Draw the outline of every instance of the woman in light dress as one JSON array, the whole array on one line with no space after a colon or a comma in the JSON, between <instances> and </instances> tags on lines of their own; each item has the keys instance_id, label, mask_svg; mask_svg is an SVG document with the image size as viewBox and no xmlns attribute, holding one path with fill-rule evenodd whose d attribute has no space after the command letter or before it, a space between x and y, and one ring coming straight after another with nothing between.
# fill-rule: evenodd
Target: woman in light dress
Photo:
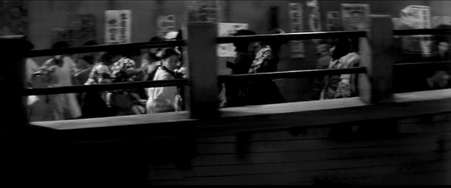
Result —
<instances>
[{"instance_id":1,"label":"woman in light dress","mask_svg":"<svg viewBox=\"0 0 451 188\"><path fill-rule=\"evenodd\" d=\"M73 75L77 70L76 65L72 58L67 55L56 55L45 62L40 68L44 73L44 75L46 71L48 75L54 78L52 82L48 87L58 87L71 86L73 85L72 80ZM61 120L79 118L81 115L81 110L76 97L75 93L66 93L64 94L57 94L49 96L50 105L52 109L53 115L55 120ZM51 49L64 48L70 47L67 42L56 42Z\"/></svg>"},{"instance_id":2,"label":"woman in light dress","mask_svg":"<svg viewBox=\"0 0 451 188\"><path fill-rule=\"evenodd\" d=\"M181 100L178 90L176 86L171 86L169 87L153 87L148 89L148 99L146 105L147 113L157 113L178 111L181 110L180 100ZM154 81L161 80L171 80L177 78L175 71L177 67L177 63L179 62L179 55L173 48L168 48L164 50L162 57L162 65L158 67L158 68L153 79Z\"/></svg>"}]
</instances>

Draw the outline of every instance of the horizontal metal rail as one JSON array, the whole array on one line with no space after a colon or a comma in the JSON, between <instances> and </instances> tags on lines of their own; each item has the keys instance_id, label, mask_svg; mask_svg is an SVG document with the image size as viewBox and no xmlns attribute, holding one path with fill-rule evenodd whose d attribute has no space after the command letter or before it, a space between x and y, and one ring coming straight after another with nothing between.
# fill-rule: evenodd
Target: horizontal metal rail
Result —
<instances>
[{"instance_id":1,"label":"horizontal metal rail","mask_svg":"<svg viewBox=\"0 0 451 188\"><path fill-rule=\"evenodd\" d=\"M215 42L219 44L224 43L230 43L246 41L245 42L265 41L269 40L280 41L299 40L318 39L330 38L351 37L366 37L367 35L366 31L331 31L327 32L309 32L295 33L273 34L250 35L244 36L239 36L217 37Z\"/></svg>"},{"instance_id":2,"label":"horizontal metal rail","mask_svg":"<svg viewBox=\"0 0 451 188\"><path fill-rule=\"evenodd\" d=\"M179 40L175 40L177 41L172 41L150 42L132 43L122 44L97 45L91 46L73 47L67 48L53 49L35 50L29 51L22 55L22 57L29 57L50 56L64 54L68 54L87 53L91 52L110 51L118 51L132 48L137 49L154 48L165 47L182 46L186 45L185 41Z\"/></svg>"},{"instance_id":3,"label":"horizontal metal rail","mask_svg":"<svg viewBox=\"0 0 451 188\"><path fill-rule=\"evenodd\" d=\"M165 80L151 81L129 82L116 83L106 84L91 85L75 86L57 87L49 88L42 88L24 89L24 96L33 95L49 95L53 94L74 93L86 92L101 91L128 89L142 88L155 87L178 86L188 85L188 79L176 79L174 80Z\"/></svg>"},{"instance_id":4,"label":"horizontal metal rail","mask_svg":"<svg viewBox=\"0 0 451 188\"><path fill-rule=\"evenodd\" d=\"M393 30L393 35L398 36L417 35L447 35L451 34L451 29L406 29L402 30Z\"/></svg>"},{"instance_id":5,"label":"horizontal metal rail","mask_svg":"<svg viewBox=\"0 0 451 188\"><path fill-rule=\"evenodd\" d=\"M251 80L266 79L289 78L296 78L309 77L329 75L344 74L352 74L367 73L366 67L355 67L357 68L335 69L304 70L290 71L270 72L266 73L248 74L226 75L221 75L218 79L220 83L232 80Z\"/></svg>"},{"instance_id":6,"label":"horizontal metal rail","mask_svg":"<svg viewBox=\"0 0 451 188\"><path fill-rule=\"evenodd\" d=\"M395 67L412 66L418 66L416 65L420 66L422 65L423 66L436 65L445 64L450 64L451 66L451 61L430 61L428 62L420 62L404 63L398 63L394 64Z\"/></svg>"},{"instance_id":7,"label":"horizontal metal rail","mask_svg":"<svg viewBox=\"0 0 451 188\"><path fill-rule=\"evenodd\" d=\"M55 88L44 88L24 89L24 96L33 95L46 95L68 93L75 93L95 91L102 91L124 89L145 88L150 87L154 87L177 86L188 85L189 83L187 79L178 79L174 80L150 81L133 82L129 82L106 84L79 86L53 87ZM340 69L306 70L290 71L272 72L264 73L248 74L228 75L224 75L218 76L219 83L225 82L231 80L247 80L266 79L289 78L296 78L318 76L337 74L351 74L366 73L366 67L358 67L354 68Z\"/></svg>"}]
</instances>

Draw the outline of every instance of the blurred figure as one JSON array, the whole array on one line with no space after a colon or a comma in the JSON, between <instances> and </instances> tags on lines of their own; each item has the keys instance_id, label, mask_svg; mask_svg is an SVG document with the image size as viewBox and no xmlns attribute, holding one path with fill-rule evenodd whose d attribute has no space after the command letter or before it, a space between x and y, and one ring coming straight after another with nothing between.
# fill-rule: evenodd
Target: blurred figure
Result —
<instances>
[{"instance_id":1,"label":"blurred figure","mask_svg":"<svg viewBox=\"0 0 451 188\"><path fill-rule=\"evenodd\" d=\"M142 73L142 69L135 69L136 61L140 56L140 51L135 49L130 50L126 50L121 53L113 52L113 56L112 61L114 62L110 69L113 83L120 82L131 82L137 80L138 75ZM120 90L112 91L110 97L107 97L110 105L118 110L119 110L119 115L143 114L145 110L144 106L141 101L142 101L142 96L140 91L143 88L134 89Z\"/></svg>"},{"instance_id":2,"label":"blurred figure","mask_svg":"<svg viewBox=\"0 0 451 188\"><path fill-rule=\"evenodd\" d=\"M439 40L441 41L437 41L437 51L431 55L433 61L447 61L451 60L451 57L449 51L449 44L448 42L444 40Z\"/></svg>"},{"instance_id":3,"label":"blurred figure","mask_svg":"<svg viewBox=\"0 0 451 188\"><path fill-rule=\"evenodd\" d=\"M326 99L345 98L354 96L357 92L356 83L356 76L349 74L343 74L341 75L331 75L326 78L325 86L321 94L321 99ZM338 69L356 67L360 64L360 56L354 51L358 51L355 46L353 46L348 38L340 38L332 44L331 52L332 52L331 56L332 60L331 61L328 68L333 69Z\"/></svg>"},{"instance_id":4,"label":"blurred figure","mask_svg":"<svg viewBox=\"0 0 451 188\"><path fill-rule=\"evenodd\" d=\"M279 41L262 41L260 42L255 42L254 47L255 57L249 69L249 73L257 73L272 72L277 71L277 66L280 58L279 57L280 48L283 42ZM261 79L259 80L254 80L250 81L247 87L246 99L247 105L257 105L266 104L281 103L285 102L285 100L274 81L270 79ZM281 30L273 30L268 34L280 34L284 32Z\"/></svg>"},{"instance_id":5,"label":"blurred figure","mask_svg":"<svg viewBox=\"0 0 451 188\"><path fill-rule=\"evenodd\" d=\"M177 63L177 68L174 70L176 79L184 79L188 78L188 71L186 66L187 66L188 59L184 57L187 57L187 51L183 49L185 48L182 46L175 46L174 48L175 50L178 54L179 60ZM179 100L179 107L178 105L179 110L184 110L185 108L185 102L181 102L185 100L185 86L177 86L178 94L177 96L179 97L178 102ZM174 40L179 40L179 41L183 40L183 35L182 30L178 30L177 33L176 38L175 36Z\"/></svg>"},{"instance_id":6,"label":"blurred figure","mask_svg":"<svg viewBox=\"0 0 451 188\"><path fill-rule=\"evenodd\" d=\"M331 44L321 43L323 44L319 44L316 48L316 54L318 58L316 65L316 69L327 69L332 58L331 56L330 45Z\"/></svg>"},{"instance_id":7,"label":"blurred figure","mask_svg":"<svg viewBox=\"0 0 451 188\"><path fill-rule=\"evenodd\" d=\"M227 67L231 69L232 75L237 74L247 74L249 70L255 55L252 50L252 42L243 41L234 43L236 54L233 64L232 62L227 62ZM245 106L245 95L246 91L247 83L240 81L229 81L224 83L225 89L225 97L222 102L221 107L226 107ZM252 31L248 30L239 30L232 36L238 36L255 35L256 33Z\"/></svg>"},{"instance_id":8,"label":"blurred figure","mask_svg":"<svg viewBox=\"0 0 451 188\"><path fill-rule=\"evenodd\" d=\"M316 54L318 57L317 62L315 68L318 69L327 69L329 66L329 64L332 59L330 49L330 44L324 43L320 43L316 48ZM324 84L325 78L324 76L317 76L319 77L314 77L312 80L312 89L311 94L309 97L310 100L319 100L320 98L322 89Z\"/></svg>"},{"instance_id":9,"label":"blurred figure","mask_svg":"<svg viewBox=\"0 0 451 188\"><path fill-rule=\"evenodd\" d=\"M56 55L45 62L40 68L43 73L53 77L53 82L48 87L55 87L72 86L73 74L78 71L76 67L75 62L67 55ZM58 94L50 96L50 101L54 115L54 120L59 120L79 118L81 115L81 111L75 93L67 93L65 94ZM70 46L66 41L61 41L56 43L52 47L52 49L66 48Z\"/></svg>"},{"instance_id":10,"label":"blurred figure","mask_svg":"<svg viewBox=\"0 0 451 188\"><path fill-rule=\"evenodd\" d=\"M83 85L88 79L92 69L96 61L96 59L97 53L86 53L82 54L78 54L80 58L76 60L77 67L80 71L81 72L75 73L76 82L78 82L74 85ZM91 46L96 45L98 44L94 41L89 41L85 43L84 46Z\"/></svg>"},{"instance_id":11,"label":"blurred figure","mask_svg":"<svg viewBox=\"0 0 451 188\"><path fill-rule=\"evenodd\" d=\"M91 91L93 92L86 92L82 99L81 106L83 118L87 118L104 117L113 115L112 110L108 107L107 102L107 93L110 93L105 91L101 92ZM112 63L113 54L108 52L101 52L95 64L91 70L89 77L85 84L86 85L102 84L111 83L111 72L109 67Z\"/></svg>"},{"instance_id":12,"label":"blurred figure","mask_svg":"<svg viewBox=\"0 0 451 188\"><path fill-rule=\"evenodd\" d=\"M157 113L178 111L182 109L180 103L182 102L177 87L172 86L170 87L156 87L148 88L148 99L146 105L147 113ZM175 72L179 59L179 54L172 48L166 48L163 53L162 60L162 65L158 67L157 71L155 75L154 80L170 80L176 78Z\"/></svg>"},{"instance_id":13,"label":"blurred figure","mask_svg":"<svg viewBox=\"0 0 451 188\"><path fill-rule=\"evenodd\" d=\"M97 84L110 83L112 82L112 78L111 74L110 67L113 63L114 54L110 52L101 52L98 57L97 61L91 70L88 80L86 81L84 85L90 85Z\"/></svg>"},{"instance_id":14,"label":"blurred figure","mask_svg":"<svg viewBox=\"0 0 451 188\"><path fill-rule=\"evenodd\" d=\"M143 54L141 62L141 69L142 69L144 73L143 74L142 81L146 81L153 80L153 78L157 69L161 64L161 60L162 48L150 48L149 51ZM151 38L149 42L157 42L164 41L164 39L160 37L156 36Z\"/></svg>"},{"instance_id":15,"label":"blurred figure","mask_svg":"<svg viewBox=\"0 0 451 188\"><path fill-rule=\"evenodd\" d=\"M27 97L27 104L28 110L27 108L28 116L30 121L44 121L53 120L53 114L49 102L49 96L45 95L32 95ZM27 58L25 61L25 80L26 88L46 88L50 83L49 77L44 76L39 74L40 72L40 68L32 58ZM28 40L25 40L26 49L30 50L34 49L34 45Z\"/></svg>"},{"instance_id":16,"label":"blurred figure","mask_svg":"<svg viewBox=\"0 0 451 188\"><path fill-rule=\"evenodd\" d=\"M449 82L450 76L446 71L445 66L438 66L440 67L435 67L429 68L426 73L422 80L422 81L416 83L412 90L410 90L407 92L414 91L420 91L431 90L448 88L449 86Z\"/></svg>"},{"instance_id":17,"label":"blurred figure","mask_svg":"<svg viewBox=\"0 0 451 188\"><path fill-rule=\"evenodd\" d=\"M449 79L450 77L445 70L437 70L432 72L428 78L427 76L426 82L428 87L426 88L429 89L442 89L447 87L448 85Z\"/></svg>"}]
</instances>

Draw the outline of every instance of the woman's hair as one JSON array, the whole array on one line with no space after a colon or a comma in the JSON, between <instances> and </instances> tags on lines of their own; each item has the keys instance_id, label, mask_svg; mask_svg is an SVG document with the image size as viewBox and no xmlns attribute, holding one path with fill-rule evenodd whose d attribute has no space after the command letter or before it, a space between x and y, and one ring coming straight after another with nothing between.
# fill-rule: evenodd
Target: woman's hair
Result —
<instances>
[{"instance_id":1,"label":"woman's hair","mask_svg":"<svg viewBox=\"0 0 451 188\"><path fill-rule=\"evenodd\" d=\"M105 51L104 52L100 52L100 53L97 59L97 62L102 62L106 64L109 64L112 58L115 56L114 53Z\"/></svg>"},{"instance_id":2,"label":"woman's hair","mask_svg":"<svg viewBox=\"0 0 451 188\"><path fill-rule=\"evenodd\" d=\"M179 53L178 53L172 48L167 48L165 49L164 50L162 55L162 59L166 59L174 55L178 57L179 57Z\"/></svg>"},{"instance_id":3,"label":"woman's hair","mask_svg":"<svg viewBox=\"0 0 451 188\"><path fill-rule=\"evenodd\" d=\"M236 49L236 51L247 51L249 46L250 42L243 41L245 42L235 42L234 45ZM231 35L234 36L241 36L252 35L256 35L256 33L254 31L243 29L239 30L235 33Z\"/></svg>"},{"instance_id":4,"label":"woman's hair","mask_svg":"<svg viewBox=\"0 0 451 188\"><path fill-rule=\"evenodd\" d=\"M281 45L289 41L282 40L278 39L280 40L275 39L277 40L272 40L262 41L261 43L262 45L266 45L270 46L270 47L274 54L278 54L280 51ZM279 34L286 33L281 29L274 29L268 32L270 33L267 34Z\"/></svg>"},{"instance_id":5,"label":"woman's hair","mask_svg":"<svg viewBox=\"0 0 451 188\"><path fill-rule=\"evenodd\" d=\"M122 50L119 54L125 57L130 58L134 56L137 56L141 55L141 51L138 49L126 49Z\"/></svg>"},{"instance_id":6,"label":"woman's hair","mask_svg":"<svg viewBox=\"0 0 451 188\"><path fill-rule=\"evenodd\" d=\"M163 38L159 36L155 36L153 37L148 41L151 42L157 42L164 41L164 38Z\"/></svg>"},{"instance_id":7,"label":"woman's hair","mask_svg":"<svg viewBox=\"0 0 451 188\"><path fill-rule=\"evenodd\" d=\"M342 57L351 52L351 43L349 39L347 38L340 38L338 39L332 43L332 47L333 45L335 48L331 56L333 60L338 59Z\"/></svg>"},{"instance_id":8,"label":"woman's hair","mask_svg":"<svg viewBox=\"0 0 451 188\"><path fill-rule=\"evenodd\" d=\"M82 59L86 62L92 65L93 64L95 63L95 55L91 53L90 54L86 54L82 56ZM85 42L83 46L91 46L98 45L97 42L96 42L92 40L90 41Z\"/></svg>"}]
</instances>

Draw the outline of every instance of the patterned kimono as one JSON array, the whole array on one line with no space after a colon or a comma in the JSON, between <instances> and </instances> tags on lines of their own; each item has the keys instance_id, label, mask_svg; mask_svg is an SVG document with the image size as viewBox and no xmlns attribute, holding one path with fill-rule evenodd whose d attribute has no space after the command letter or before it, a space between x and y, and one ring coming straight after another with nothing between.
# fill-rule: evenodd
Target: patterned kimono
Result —
<instances>
[{"instance_id":1,"label":"patterned kimono","mask_svg":"<svg viewBox=\"0 0 451 188\"><path fill-rule=\"evenodd\" d=\"M326 80L325 86L321 94L321 99L327 99L344 98L351 97L357 93L356 76L351 74L343 74L341 75L332 75L327 77ZM336 60L332 61L329 65L329 69L337 69L357 67L360 62L360 57L356 52L352 52Z\"/></svg>"},{"instance_id":2,"label":"patterned kimono","mask_svg":"<svg viewBox=\"0 0 451 188\"><path fill-rule=\"evenodd\" d=\"M282 103L286 101L280 92L278 87L274 81L270 79L261 79L259 80L254 80L250 81L247 87L247 92L245 98L247 105L258 105L267 104ZM272 72L277 71L278 57L273 55L272 49L268 46L263 46L257 53L253 61L249 70L249 73L253 73Z\"/></svg>"}]
</instances>

